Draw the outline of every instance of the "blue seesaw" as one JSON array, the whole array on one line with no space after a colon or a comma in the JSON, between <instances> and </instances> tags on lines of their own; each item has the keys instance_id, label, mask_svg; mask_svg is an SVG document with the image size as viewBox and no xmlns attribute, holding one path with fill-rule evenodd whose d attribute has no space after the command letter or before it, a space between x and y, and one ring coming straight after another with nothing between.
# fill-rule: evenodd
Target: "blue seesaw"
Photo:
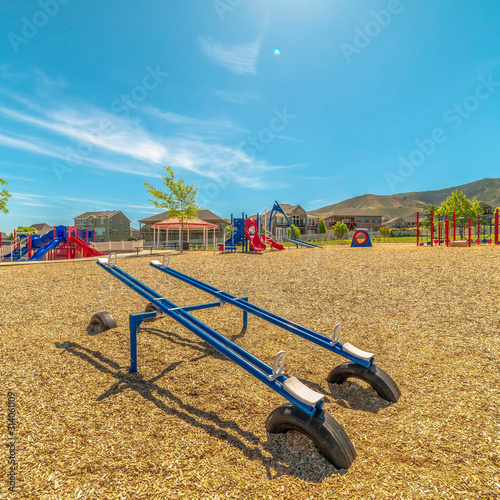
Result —
<instances>
[{"instance_id":1,"label":"blue seesaw","mask_svg":"<svg viewBox=\"0 0 500 500\"><path fill-rule=\"evenodd\" d=\"M374 365L373 354L360 350L348 343L339 343L340 324L336 325L332 339L290 321L250 303L247 297L236 297L171 268L168 262L153 261L149 264L154 268L214 296L218 301L182 307L178 306L118 267L116 254L110 254L108 258L100 258L97 264L143 297L149 302L145 312L133 314L129 316L131 372L137 372L138 365L137 348L137 331L143 321L154 321L163 317L170 317L177 321L280 395L289 401L271 412L266 421L266 430L271 433L286 432L290 430L300 431L312 439L326 459L338 468L348 468L355 459L356 453L352 443L343 429L333 417L323 409L324 395L310 389L295 377L288 377L284 371L286 351L279 351L272 366L267 364L198 319L189 313L199 310L217 307L227 304L243 309L243 329L248 329L248 313L267 321L352 361L333 368L326 380L330 383L341 383L351 376L367 381L384 398L395 403L401 395L398 387L388 374ZM110 313L102 312L92 316L91 325L103 331L116 327L116 322Z\"/></svg>"}]
</instances>

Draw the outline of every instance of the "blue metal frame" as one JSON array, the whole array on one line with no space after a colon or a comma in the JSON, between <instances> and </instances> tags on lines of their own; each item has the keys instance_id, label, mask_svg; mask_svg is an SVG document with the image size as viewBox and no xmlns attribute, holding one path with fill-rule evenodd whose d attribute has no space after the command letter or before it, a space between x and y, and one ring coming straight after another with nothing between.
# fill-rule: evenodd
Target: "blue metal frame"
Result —
<instances>
[{"instance_id":1,"label":"blue metal frame","mask_svg":"<svg viewBox=\"0 0 500 500\"><path fill-rule=\"evenodd\" d=\"M295 236L293 228L287 216L277 201L275 201L275 203L272 208L270 217L268 225L268 230L272 235L272 220L276 215L277 213L281 213L285 218L289 226L291 234L290 235L291 238L295 239ZM297 248L298 248L298 244L296 243L295 243Z\"/></svg>"},{"instance_id":2,"label":"blue metal frame","mask_svg":"<svg viewBox=\"0 0 500 500\"><path fill-rule=\"evenodd\" d=\"M169 275L187 283L203 291L212 295L229 304L236 306L244 311L267 321L316 344L328 350L340 355L365 367L369 367L374 361L374 357L367 361L359 358L345 351L342 344L338 342L331 346L332 339L312 330L297 324L248 302L248 299L238 298L220 290L201 281L186 275L169 267L165 267L150 263L151 266Z\"/></svg>"},{"instance_id":3,"label":"blue metal frame","mask_svg":"<svg viewBox=\"0 0 500 500\"><path fill-rule=\"evenodd\" d=\"M222 302L228 302L221 297L219 302L202 304L184 307L179 307L125 272L115 265L107 265L98 261L97 264L144 298L154 304L161 313L172 318L197 335L203 340L254 376L263 383L278 393L310 416L314 415L317 409L321 409L324 401L320 401L314 406L310 406L298 400L286 391L283 384L289 378L285 375L279 376L273 380L269 379L273 372L273 368L262 361L187 312L206 308L220 306ZM155 311L143 313L131 314L129 319L130 329L131 372L137 372L137 330L144 319L153 318L159 314ZM244 310L243 319L243 324L246 328L247 320L247 311ZM240 298L242 304L247 303L248 298Z\"/></svg>"}]
</instances>

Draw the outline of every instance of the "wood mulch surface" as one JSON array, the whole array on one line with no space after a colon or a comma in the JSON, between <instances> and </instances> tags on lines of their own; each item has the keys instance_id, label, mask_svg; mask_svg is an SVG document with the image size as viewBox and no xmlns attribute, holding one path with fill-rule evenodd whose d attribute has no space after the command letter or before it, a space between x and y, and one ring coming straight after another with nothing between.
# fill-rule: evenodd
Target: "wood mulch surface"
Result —
<instances>
[{"instance_id":1,"label":"wood mulch surface","mask_svg":"<svg viewBox=\"0 0 500 500\"><path fill-rule=\"evenodd\" d=\"M230 254L214 256L211 252L191 252L170 258L173 267L299 323L330 336L337 321L343 323L341 340L376 354L376 363L398 383L403 395L396 404L388 404L363 382L349 381L339 386L329 386L325 379L332 368L346 360L252 316L247 333L241 334L242 312L229 306L196 312L196 316L270 364L279 350L287 350L286 372L326 395L325 409L343 426L357 450L357 459L347 471L337 471L304 436L294 432L283 435L266 434L265 417L284 400L170 318L143 325L139 335L139 374L129 374L128 314L145 310L146 301L93 262L71 262L64 265L1 267L0 392L4 400L0 430L3 445L7 438L7 391L16 393L17 481L15 494L7 491L7 451L3 450L0 499L187 499L456 498L500 498L500 249L490 246L467 248L425 248L379 245L369 249L341 247L267 252L263 255ZM148 266L150 258L119 259L120 267L181 306L215 299ZM86 328L93 313L111 311L119 328L91 336Z\"/></svg>"}]
</instances>

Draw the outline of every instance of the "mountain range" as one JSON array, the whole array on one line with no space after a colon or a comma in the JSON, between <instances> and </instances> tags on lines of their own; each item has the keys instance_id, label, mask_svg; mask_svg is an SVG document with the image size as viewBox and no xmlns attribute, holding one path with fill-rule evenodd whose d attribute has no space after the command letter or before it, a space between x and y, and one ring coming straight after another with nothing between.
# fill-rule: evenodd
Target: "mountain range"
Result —
<instances>
[{"instance_id":1,"label":"mountain range","mask_svg":"<svg viewBox=\"0 0 500 500\"><path fill-rule=\"evenodd\" d=\"M381 215L389 218L398 217L406 217L418 211L423 212L431 203L438 206L454 191L458 189L469 198L488 203L495 207L500 206L500 178L486 178L484 179L461 185L437 190L401 193L392 195L383 195L367 194L355 197L314 210L317 214L325 214L347 208L355 208L376 215Z\"/></svg>"}]
</instances>

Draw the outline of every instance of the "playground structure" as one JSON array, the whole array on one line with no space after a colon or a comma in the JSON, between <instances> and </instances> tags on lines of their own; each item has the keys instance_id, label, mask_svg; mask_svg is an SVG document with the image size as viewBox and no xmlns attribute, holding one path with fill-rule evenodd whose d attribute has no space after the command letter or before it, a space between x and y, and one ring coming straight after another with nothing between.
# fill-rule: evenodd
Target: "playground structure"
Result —
<instances>
[{"instance_id":1,"label":"playground structure","mask_svg":"<svg viewBox=\"0 0 500 500\"><path fill-rule=\"evenodd\" d=\"M209 308L220 307L224 304L235 306L243 311L243 333L247 330L249 313L346 358L351 361L335 367L327 377L328 382L340 384L350 377L361 379L371 385L380 396L391 402L396 402L400 396L399 388L389 375L374 364L374 354L358 349L349 343L341 344L340 339L340 323L335 326L332 338L326 337L308 328L299 325L250 303L247 297L236 297L171 268L168 262L151 261L150 266L215 297L217 301L184 307L179 307L118 267L116 254L112 254L107 258L98 259L98 265L148 301L145 312L129 315L130 335L130 372L134 373L138 370L137 337L138 328L143 321L154 321L160 318L171 317L249 373L289 401L271 412L266 421L267 432L278 433L294 430L304 433L312 439L326 459L338 468L349 468L357 455L347 434L331 415L323 409L324 395L311 390L295 377L288 377L283 370L287 353L281 349L270 366L195 317L190 312ZM101 332L117 326L110 312L101 312L92 317L90 324Z\"/></svg>"},{"instance_id":2,"label":"playground structure","mask_svg":"<svg viewBox=\"0 0 500 500\"><path fill-rule=\"evenodd\" d=\"M231 214L231 236L219 248L220 251L227 251L234 252L237 250L237 246L241 245L243 252L254 252L261 253L266 251L268 243L273 249L284 250L283 245L275 241L269 236L265 234L260 234L259 228L261 227L259 213L255 219L246 217L243 212L241 218L235 218Z\"/></svg>"},{"instance_id":3,"label":"playground structure","mask_svg":"<svg viewBox=\"0 0 500 500\"><path fill-rule=\"evenodd\" d=\"M3 261L26 261L55 260L72 259L88 257L99 257L105 255L98 251L90 244L95 238L95 230L80 230L73 226L54 226L54 229L45 234L40 236L35 233L21 234L14 232L14 238L10 247L11 253L2 256Z\"/></svg>"},{"instance_id":4,"label":"playground structure","mask_svg":"<svg viewBox=\"0 0 500 500\"><path fill-rule=\"evenodd\" d=\"M476 217L457 217L455 212L452 217L444 216L439 214L435 215L433 210L424 216L424 221L429 225L429 229L426 234L422 234L420 215L417 212L417 225L416 230L417 242L417 246L423 246L426 244L431 247L436 246L466 246L470 247L473 243L480 244L499 244L499 211L497 209L494 215L479 215Z\"/></svg>"},{"instance_id":5,"label":"playground structure","mask_svg":"<svg viewBox=\"0 0 500 500\"><path fill-rule=\"evenodd\" d=\"M368 231L364 230L360 229L362 230L358 230L354 233L353 238L351 243L351 247L372 247L371 239L369 234Z\"/></svg>"}]
</instances>

